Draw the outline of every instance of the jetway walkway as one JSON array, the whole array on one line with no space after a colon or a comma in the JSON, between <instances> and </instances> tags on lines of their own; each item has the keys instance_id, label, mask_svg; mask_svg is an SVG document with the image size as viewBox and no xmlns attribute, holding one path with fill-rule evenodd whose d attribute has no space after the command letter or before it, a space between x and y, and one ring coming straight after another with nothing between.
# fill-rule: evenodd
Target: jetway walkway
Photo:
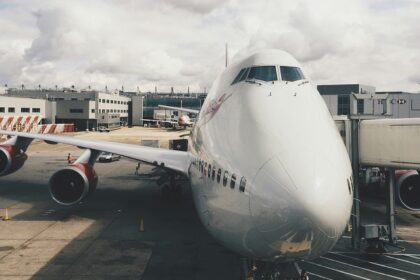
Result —
<instances>
[{"instance_id":1,"label":"jetway walkway","mask_svg":"<svg viewBox=\"0 0 420 280\"><path fill-rule=\"evenodd\" d=\"M351 159L352 163L354 178L354 203L352 219L352 245L355 249L360 248L360 244L362 240L383 242L382 241L387 239L388 244L395 245L397 244L395 216L396 186L395 170L408 169L420 170L420 118L412 119L389 119L378 116L363 116L357 115L348 117L344 116L335 117L336 124L345 143ZM381 224L361 225L360 208L360 195L359 172L361 167L380 167L385 171L386 177L386 218L387 224ZM379 244L377 249L381 250L381 244Z\"/></svg>"},{"instance_id":2,"label":"jetway walkway","mask_svg":"<svg viewBox=\"0 0 420 280\"><path fill-rule=\"evenodd\" d=\"M367 166L378 166L401 169L413 169L420 170L420 117L413 119L386 119L364 120L360 121L359 128L359 158L360 164Z\"/></svg>"}]
</instances>

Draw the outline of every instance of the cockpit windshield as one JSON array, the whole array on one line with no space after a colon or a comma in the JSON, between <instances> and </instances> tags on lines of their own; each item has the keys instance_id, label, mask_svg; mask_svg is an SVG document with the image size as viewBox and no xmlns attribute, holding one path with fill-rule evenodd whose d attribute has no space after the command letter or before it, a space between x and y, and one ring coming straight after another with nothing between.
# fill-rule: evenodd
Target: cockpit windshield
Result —
<instances>
[{"instance_id":1,"label":"cockpit windshield","mask_svg":"<svg viewBox=\"0 0 420 280\"><path fill-rule=\"evenodd\" d=\"M296 67L288 66L280 66L280 70L283 82L284 81L289 81L291 82L305 79L305 77L303 73L300 68Z\"/></svg>"},{"instance_id":2,"label":"cockpit windshield","mask_svg":"<svg viewBox=\"0 0 420 280\"><path fill-rule=\"evenodd\" d=\"M273 81L277 80L276 66L253 66L255 67L246 68L242 69L238 74L232 83L233 84L240 82L246 79L251 80Z\"/></svg>"},{"instance_id":3,"label":"cockpit windshield","mask_svg":"<svg viewBox=\"0 0 420 280\"><path fill-rule=\"evenodd\" d=\"M249 69L250 68L245 68L241 70L232 83L233 84L237 83L245 79L246 78L246 74Z\"/></svg>"},{"instance_id":4,"label":"cockpit windshield","mask_svg":"<svg viewBox=\"0 0 420 280\"><path fill-rule=\"evenodd\" d=\"M277 75L275 66L259 66L257 67L251 67L247 79L251 80L252 79L260 80L265 81L273 81L277 80Z\"/></svg>"}]
</instances>

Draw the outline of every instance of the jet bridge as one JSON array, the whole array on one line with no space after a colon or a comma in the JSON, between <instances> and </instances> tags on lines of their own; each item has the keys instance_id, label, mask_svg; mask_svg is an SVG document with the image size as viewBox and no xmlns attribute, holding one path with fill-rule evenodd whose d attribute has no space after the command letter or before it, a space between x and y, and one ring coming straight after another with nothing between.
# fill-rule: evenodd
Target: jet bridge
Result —
<instances>
[{"instance_id":1,"label":"jet bridge","mask_svg":"<svg viewBox=\"0 0 420 280\"><path fill-rule=\"evenodd\" d=\"M396 245L396 227L394 214L396 196L401 202L401 196L396 186L395 170L408 169L420 170L420 119L390 119L390 101L387 95L352 94L351 99L350 116L341 116L335 117L336 124L345 143L352 162L354 178L354 202L352 220L352 245L355 249L360 248L361 239L377 242L378 252L381 252L383 241L387 239L390 245ZM361 225L360 220L359 173L361 167L379 167L385 170L386 178L386 225L381 224ZM384 105L383 113L379 115L357 115L357 101L361 99L375 99ZM416 187L420 188L420 184Z\"/></svg>"},{"instance_id":2,"label":"jet bridge","mask_svg":"<svg viewBox=\"0 0 420 280\"><path fill-rule=\"evenodd\" d=\"M364 120L359 123L359 152L360 164L368 166L379 166L400 169L413 169L420 170L420 118L413 119L386 119Z\"/></svg>"}]
</instances>

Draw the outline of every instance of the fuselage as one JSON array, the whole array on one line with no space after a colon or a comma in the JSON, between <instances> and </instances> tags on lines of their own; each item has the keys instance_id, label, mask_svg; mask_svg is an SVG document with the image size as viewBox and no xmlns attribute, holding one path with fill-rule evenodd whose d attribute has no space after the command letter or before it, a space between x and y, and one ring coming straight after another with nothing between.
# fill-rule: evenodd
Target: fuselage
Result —
<instances>
[{"instance_id":1,"label":"fuselage","mask_svg":"<svg viewBox=\"0 0 420 280\"><path fill-rule=\"evenodd\" d=\"M189 172L195 205L203 224L218 241L239 254L249 258L268 261L291 261L316 258L330 250L341 236L350 217L352 202L352 175L350 162L344 145L326 106L314 86L296 69L301 67L293 57L283 51L269 50L257 53L227 68L215 81L205 101L192 131L190 150L192 157ZM299 79L287 78L287 71L294 70ZM241 72L251 78L238 79ZM266 80L260 80L261 75L268 75Z\"/></svg>"},{"instance_id":2,"label":"fuselage","mask_svg":"<svg viewBox=\"0 0 420 280\"><path fill-rule=\"evenodd\" d=\"M181 126L185 127L193 125L192 124L190 117L187 115L182 114L178 119L178 125Z\"/></svg>"}]
</instances>

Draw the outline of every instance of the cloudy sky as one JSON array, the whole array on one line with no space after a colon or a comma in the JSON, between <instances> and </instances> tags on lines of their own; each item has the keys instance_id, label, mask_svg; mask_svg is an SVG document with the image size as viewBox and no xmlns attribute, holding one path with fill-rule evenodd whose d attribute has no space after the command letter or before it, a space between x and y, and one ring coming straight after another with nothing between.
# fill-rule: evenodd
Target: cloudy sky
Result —
<instances>
[{"instance_id":1,"label":"cloudy sky","mask_svg":"<svg viewBox=\"0 0 420 280\"><path fill-rule=\"evenodd\" d=\"M216 75L223 69L225 41L229 44L231 60L261 48L278 48L288 51L300 61L312 80L317 83L364 83L376 86L380 90L405 90L420 93L420 0L322 0L318 1L302 0L230 0L79 0L63 1L41 0L0 0L0 84L16 87L24 83L26 87L34 87L40 84L44 87L76 85L79 89L90 85L95 88L123 88L134 91L138 85L142 91L153 90L156 84L159 90L167 90L173 85L176 91L186 90L188 86L194 91L208 89Z\"/></svg>"}]
</instances>

